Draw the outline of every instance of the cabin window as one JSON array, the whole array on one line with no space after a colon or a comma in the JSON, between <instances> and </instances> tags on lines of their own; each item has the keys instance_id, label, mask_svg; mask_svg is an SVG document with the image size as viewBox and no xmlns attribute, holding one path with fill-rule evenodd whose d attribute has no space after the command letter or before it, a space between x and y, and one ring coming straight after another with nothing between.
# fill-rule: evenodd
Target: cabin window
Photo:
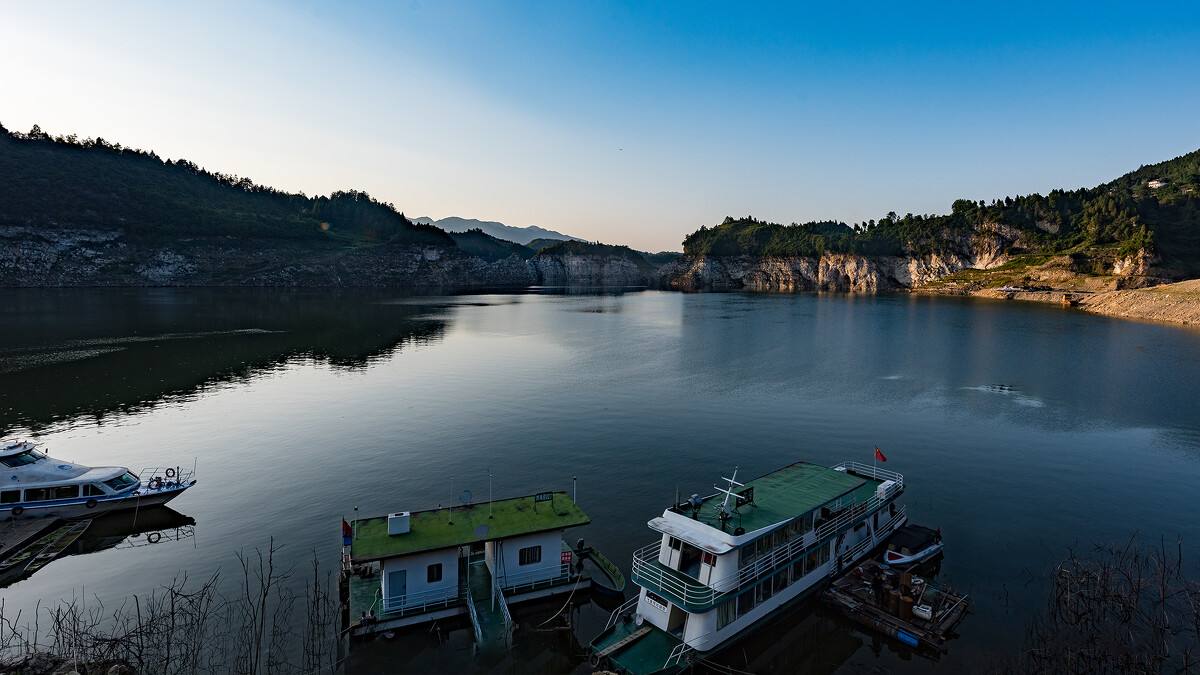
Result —
<instances>
[{"instance_id":1,"label":"cabin window","mask_svg":"<svg viewBox=\"0 0 1200 675\"><path fill-rule=\"evenodd\" d=\"M734 600L731 599L718 605L717 624L717 630L723 628L735 619L736 606Z\"/></svg>"},{"instance_id":2,"label":"cabin window","mask_svg":"<svg viewBox=\"0 0 1200 675\"><path fill-rule=\"evenodd\" d=\"M739 550L740 559L739 566L742 567L746 567L753 563L756 560L757 556L755 544L752 542L747 544Z\"/></svg>"},{"instance_id":3,"label":"cabin window","mask_svg":"<svg viewBox=\"0 0 1200 675\"><path fill-rule=\"evenodd\" d=\"M21 501L19 490L0 491L0 503L5 504L16 503Z\"/></svg>"},{"instance_id":4,"label":"cabin window","mask_svg":"<svg viewBox=\"0 0 1200 675\"><path fill-rule=\"evenodd\" d=\"M707 565L712 566L716 566L716 555L712 553L708 552L702 552L702 562Z\"/></svg>"},{"instance_id":5,"label":"cabin window","mask_svg":"<svg viewBox=\"0 0 1200 675\"><path fill-rule=\"evenodd\" d=\"M771 535L767 535L757 539L756 546L759 557L762 557L769 553L771 549Z\"/></svg>"},{"instance_id":6,"label":"cabin window","mask_svg":"<svg viewBox=\"0 0 1200 675\"><path fill-rule=\"evenodd\" d=\"M781 528L773 533L772 538L773 547L778 548L784 545L787 541L787 536L786 528Z\"/></svg>"},{"instance_id":7,"label":"cabin window","mask_svg":"<svg viewBox=\"0 0 1200 675\"><path fill-rule=\"evenodd\" d=\"M136 476L129 472L125 472L125 473L112 479L103 482L104 484L114 490L119 491L129 487L135 485L139 482Z\"/></svg>"},{"instance_id":8,"label":"cabin window","mask_svg":"<svg viewBox=\"0 0 1200 675\"><path fill-rule=\"evenodd\" d=\"M773 591L777 594L786 588L789 584L789 570L785 568L773 576Z\"/></svg>"},{"instance_id":9,"label":"cabin window","mask_svg":"<svg viewBox=\"0 0 1200 675\"><path fill-rule=\"evenodd\" d=\"M818 563L819 549L814 549L808 553L807 558L806 567L805 565L806 573L811 572L817 567Z\"/></svg>"},{"instance_id":10,"label":"cabin window","mask_svg":"<svg viewBox=\"0 0 1200 675\"><path fill-rule=\"evenodd\" d=\"M756 585L757 597L757 601L761 603L771 598L773 594L772 587L772 582L770 578L768 578Z\"/></svg>"},{"instance_id":11,"label":"cabin window","mask_svg":"<svg viewBox=\"0 0 1200 675\"><path fill-rule=\"evenodd\" d=\"M802 555L791 564L791 575L793 582L803 577L805 573L804 566L804 559Z\"/></svg>"},{"instance_id":12,"label":"cabin window","mask_svg":"<svg viewBox=\"0 0 1200 675\"><path fill-rule=\"evenodd\" d=\"M45 501L53 498L50 488L32 488L25 490L25 501Z\"/></svg>"},{"instance_id":13,"label":"cabin window","mask_svg":"<svg viewBox=\"0 0 1200 675\"><path fill-rule=\"evenodd\" d=\"M427 583L433 583L440 582L443 577L443 568L441 563L427 565Z\"/></svg>"},{"instance_id":14,"label":"cabin window","mask_svg":"<svg viewBox=\"0 0 1200 675\"><path fill-rule=\"evenodd\" d=\"M13 468L35 463L44 456L32 450L25 450L25 451L4 457L0 457L0 463L7 467Z\"/></svg>"},{"instance_id":15,"label":"cabin window","mask_svg":"<svg viewBox=\"0 0 1200 675\"><path fill-rule=\"evenodd\" d=\"M520 548L518 558L518 564L522 566L527 565L535 564L540 562L542 558L542 547L540 545L522 548Z\"/></svg>"},{"instance_id":16,"label":"cabin window","mask_svg":"<svg viewBox=\"0 0 1200 675\"><path fill-rule=\"evenodd\" d=\"M84 495L89 497L98 496L104 496L105 492L98 486L93 484L88 484L84 486Z\"/></svg>"},{"instance_id":17,"label":"cabin window","mask_svg":"<svg viewBox=\"0 0 1200 675\"><path fill-rule=\"evenodd\" d=\"M60 499L77 498L79 495L79 485L66 485L64 486L59 486L52 489L53 499Z\"/></svg>"},{"instance_id":18,"label":"cabin window","mask_svg":"<svg viewBox=\"0 0 1200 675\"><path fill-rule=\"evenodd\" d=\"M682 546L682 542L678 538L672 537L668 537L668 543L669 547L674 550L680 550Z\"/></svg>"},{"instance_id":19,"label":"cabin window","mask_svg":"<svg viewBox=\"0 0 1200 675\"><path fill-rule=\"evenodd\" d=\"M756 606L755 594L755 590L752 588L740 594L737 598L737 615L742 616L750 612Z\"/></svg>"}]
</instances>

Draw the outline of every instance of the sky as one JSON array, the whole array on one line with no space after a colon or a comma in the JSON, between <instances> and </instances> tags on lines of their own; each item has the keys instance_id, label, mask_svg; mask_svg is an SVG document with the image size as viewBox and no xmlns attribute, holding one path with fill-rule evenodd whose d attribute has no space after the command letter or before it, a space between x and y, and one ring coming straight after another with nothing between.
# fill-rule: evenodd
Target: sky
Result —
<instances>
[{"instance_id":1,"label":"sky","mask_svg":"<svg viewBox=\"0 0 1200 675\"><path fill-rule=\"evenodd\" d=\"M1193 2L789 3L409 2L379 3L59 3L0 4L0 123L11 129L95 136L310 195L348 188L363 189L412 216L459 216L546 227L585 238L650 250L679 250L685 234L734 214L786 223L830 219L857 223L889 212L942 213L956 197L979 199L1096 185L1135 168L1200 148L1200 11Z\"/></svg>"}]
</instances>

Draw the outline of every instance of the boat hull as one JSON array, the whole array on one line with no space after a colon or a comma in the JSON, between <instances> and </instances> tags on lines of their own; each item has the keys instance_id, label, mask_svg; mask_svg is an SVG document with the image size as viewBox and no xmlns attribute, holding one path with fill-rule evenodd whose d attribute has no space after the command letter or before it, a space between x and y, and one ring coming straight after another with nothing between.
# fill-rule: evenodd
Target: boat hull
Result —
<instances>
[{"instance_id":1,"label":"boat hull","mask_svg":"<svg viewBox=\"0 0 1200 675\"><path fill-rule=\"evenodd\" d=\"M66 519L89 518L104 513L165 504L181 494L196 483L192 481L176 485L164 486L156 490L139 491L135 494L121 495L84 499L59 500L33 504L25 504L0 508L0 521L18 518L51 518Z\"/></svg>"}]
</instances>

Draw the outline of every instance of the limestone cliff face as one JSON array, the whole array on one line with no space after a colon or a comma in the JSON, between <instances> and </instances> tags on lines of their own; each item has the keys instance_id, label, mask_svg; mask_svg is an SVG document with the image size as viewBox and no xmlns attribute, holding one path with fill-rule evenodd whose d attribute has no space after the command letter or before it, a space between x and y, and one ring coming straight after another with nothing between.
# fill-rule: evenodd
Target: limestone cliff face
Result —
<instances>
[{"instance_id":1,"label":"limestone cliff face","mask_svg":"<svg viewBox=\"0 0 1200 675\"><path fill-rule=\"evenodd\" d=\"M787 257L683 258L663 270L665 285L681 290L708 290L743 289L765 291L832 291L874 293L915 287L967 267L964 260L956 255L934 255L912 258L888 256L872 257L850 254L825 254L818 258Z\"/></svg>"},{"instance_id":2,"label":"limestone cliff face","mask_svg":"<svg viewBox=\"0 0 1200 675\"><path fill-rule=\"evenodd\" d=\"M648 270L626 257L614 255L582 255L568 253L562 254L538 255L531 259L530 263L542 285L557 286L605 286L609 287L653 285L655 278Z\"/></svg>"},{"instance_id":3,"label":"limestone cliff face","mask_svg":"<svg viewBox=\"0 0 1200 675\"><path fill-rule=\"evenodd\" d=\"M946 252L906 256L870 256L842 253L826 253L818 257L684 257L660 270L662 285L680 290L741 289L768 291L834 291L871 293L915 288L965 268L990 269L1004 264L1008 259L1007 250L1020 245L1018 230L997 224L985 224L969 235L953 239Z\"/></svg>"}]
</instances>

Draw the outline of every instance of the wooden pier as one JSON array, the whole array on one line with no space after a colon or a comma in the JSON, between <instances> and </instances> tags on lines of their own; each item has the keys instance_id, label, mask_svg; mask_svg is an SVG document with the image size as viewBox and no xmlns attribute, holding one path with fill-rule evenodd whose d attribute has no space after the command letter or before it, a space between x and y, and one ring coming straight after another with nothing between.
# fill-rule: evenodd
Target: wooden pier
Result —
<instances>
[{"instance_id":1,"label":"wooden pier","mask_svg":"<svg viewBox=\"0 0 1200 675\"><path fill-rule=\"evenodd\" d=\"M945 641L968 611L968 597L934 587L921 577L885 566L874 560L868 560L837 579L822 595L823 601L839 610L849 618L864 626L875 630L913 648L945 653Z\"/></svg>"}]
</instances>

